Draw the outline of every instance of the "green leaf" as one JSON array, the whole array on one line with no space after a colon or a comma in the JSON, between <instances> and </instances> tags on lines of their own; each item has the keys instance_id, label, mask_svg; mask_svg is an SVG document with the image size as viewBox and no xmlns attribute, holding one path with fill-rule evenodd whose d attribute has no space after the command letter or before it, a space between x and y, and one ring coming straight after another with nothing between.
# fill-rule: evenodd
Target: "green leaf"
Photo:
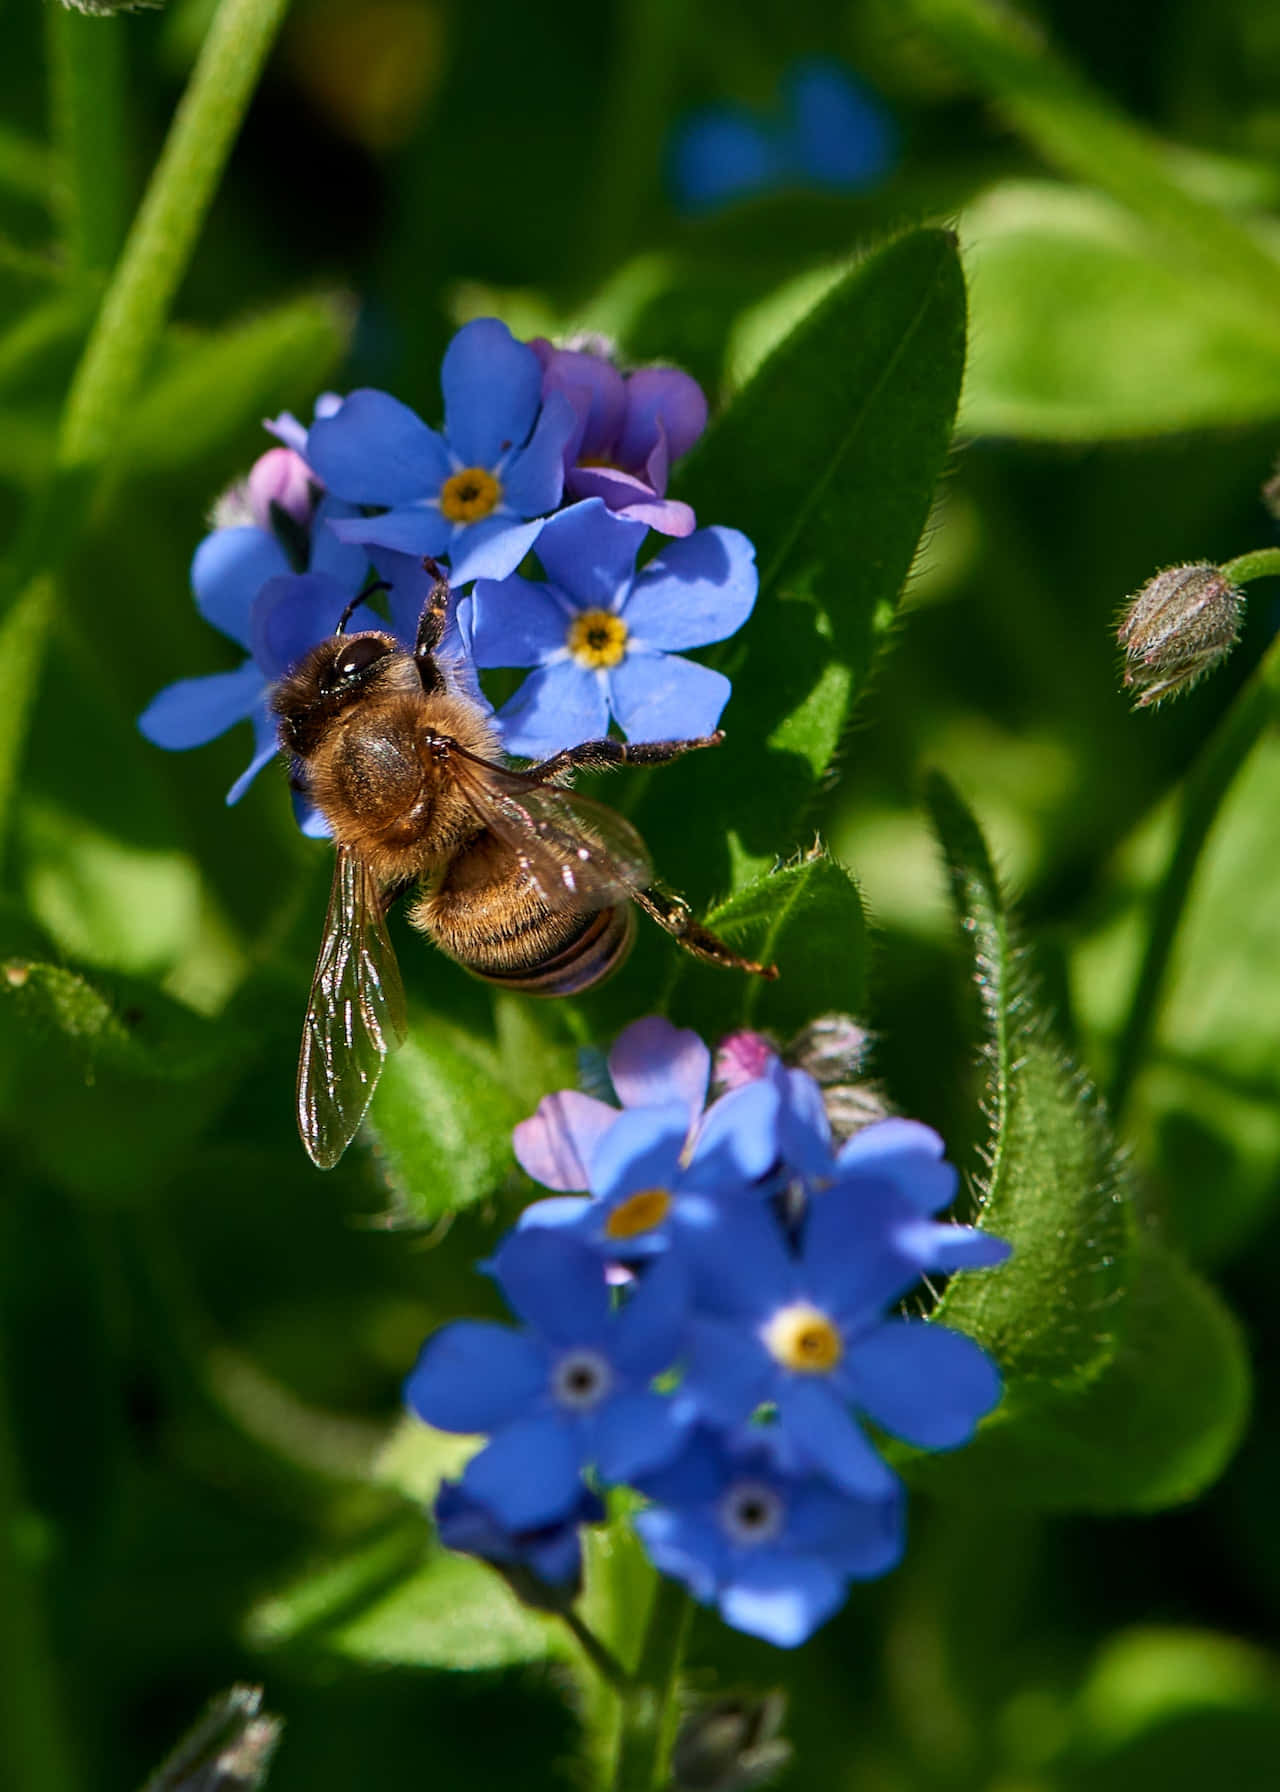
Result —
<instances>
[{"instance_id":1,"label":"green leaf","mask_svg":"<svg viewBox=\"0 0 1280 1792\"><path fill-rule=\"evenodd\" d=\"M858 889L848 871L816 847L802 859L756 880L708 914L706 924L740 953L778 966L779 976L774 983L752 976L732 976L681 955L673 1012L710 1038L738 1025L770 1029L784 1041L822 1012L862 1013L866 1002L867 942L865 918Z\"/></svg>"},{"instance_id":2,"label":"green leaf","mask_svg":"<svg viewBox=\"0 0 1280 1792\"><path fill-rule=\"evenodd\" d=\"M964 356L964 288L953 239L942 231L923 231L901 238L855 265L768 358L688 460L679 493L695 505L701 523L740 526L756 541L761 593L745 632L717 656L736 687L725 718L730 740L722 752L701 756L690 790L699 825L690 825L690 803L673 812L674 783L655 779L645 789L639 817L664 876L683 889L740 888L801 842L805 817L861 691L907 575L948 448Z\"/></svg>"},{"instance_id":3,"label":"green leaf","mask_svg":"<svg viewBox=\"0 0 1280 1792\"><path fill-rule=\"evenodd\" d=\"M1217 290L1161 258L1138 219L1102 195L1045 182L1015 182L992 189L961 221L976 333L959 418L963 432L1068 441L1139 436L1165 431L1238 426L1280 415L1280 334L1236 317L1217 302Z\"/></svg>"},{"instance_id":4,"label":"green leaf","mask_svg":"<svg viewBox=\"0 0 1280 1792\"><path fill-rule=\"evenodd\" d=\"M955 1277L939 1305L938 1316L979 1339L995 1356L1008 1382L1004 1412L1029 1410L1055 1390L1081 1386L1097 1376L1117 1351L1117 1322L1128 1282L1134 1230L1132 1207L1107 1130L1084 1080L1068 1064L1040 1011L980 829L949 782L934 773L927 793L963 925L971 938L987 1031L987 1104L992 1132L980 1224L1012 1242L1012 1260L997 1273Z\"/></svg>"},{"instance_id":5,"label":"green leaf","mask_svg":"<svg viewBox=\"0 0 1280 1792\"><path fill-rule=\"evenodd\" d=\"M67 968L11 957L0 964L0 1029L20 1034L29 1052L52 1040L67 1048L89 1081L104 1068L171 1082L199 1074L236 1048L227 1034L145 984L116 979L110 995Z\"/></svg>"},{"instance_id":6,"label":"green leaf","mask_svg":"<svg viewBox=\"0 0 1280 1792\"><path fill-rule=\"evenodd\" d=\"M407 1665L459 1671L491 1669L544 1660L552 1653L568 1653L554 1625L521 1605L498 1574L477 1560L429 1546L425 1521L416 1515L395 1523L336 1558L324 1563L255 1607L247 1622L248 1641L257 1648L289 1646L378 1665Z\"/></svg>"},{"instance_id":7,"label":"green leaf","mask_svg":"<svg viewBox=\"0 0 1280 1792\"><path fill-rule=\"evenodd\" d=\"M388 1059L370 1115L370 1131L401 1215L407 1223L430 1225L449 1213L495 1193L512 1166L511 1128L532 1110L505 1072L500 1051L440 1017L419 1011L411 1013L409 1037L403 1047Z\"/></svg>"},{"instance_id":8,"label":"green leaf","mask_svg":"<svg viewBox=\"0 0 1280 1792\"><path fill-rule=\"evenodd\" d=\"M173 330L165 339L157 366L131 412L119 446L121 457L135 468L171 468L199 458L253 420L310 397L336 365L346 347L350 324L347 308L337 299L323 295L298 299L209 335Z\"/></svg>"}]
</instances>

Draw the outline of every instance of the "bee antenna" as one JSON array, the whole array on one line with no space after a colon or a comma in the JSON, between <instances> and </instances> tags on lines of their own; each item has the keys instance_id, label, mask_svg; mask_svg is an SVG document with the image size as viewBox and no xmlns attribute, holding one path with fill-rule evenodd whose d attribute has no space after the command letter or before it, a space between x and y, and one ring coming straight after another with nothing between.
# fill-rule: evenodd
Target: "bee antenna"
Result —
<instances>
[{"instance_id":1,"label":"bee antenna","mask_svg":"<svg viewBox=\"0 0 1280 1792\"><path fill-rule=\"evenodd\" d=\"M384 579L378 579L369 584L353 597L344 609L334 630L334 634L340 636L344 634L347 625L356 608L367 598L382 591L388 591L392 589L391 583Z\"/></svg>"}]
</instances>

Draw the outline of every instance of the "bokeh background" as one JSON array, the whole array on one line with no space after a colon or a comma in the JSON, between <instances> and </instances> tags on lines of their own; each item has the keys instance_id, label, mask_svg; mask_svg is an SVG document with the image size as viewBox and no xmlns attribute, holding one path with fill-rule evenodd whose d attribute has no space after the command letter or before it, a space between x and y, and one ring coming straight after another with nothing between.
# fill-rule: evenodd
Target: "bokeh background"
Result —
<instances>
[{"instance_id":1,"label":"bokeh background","mask_svg":"<svg viewBox=\"0 0 1280 1792\"><path fill-rule=\"evenodd\" d=\"M882 0L625 0L474 7L427 0L297 0L205 231L166 349L172 377L131 415L111 481L66 580L20 786L8 808L0 948L86 975L103 1013L34 1032L0 996L0 1313L10 1416L0 1457L23 1495L21 1547L41 1564L66 1719L85 1788L136 1787L212 1692L236 1679L260 1680L287 1725L272 1788L573 1786L575 1721L554 1663L505 1665L473 1647L467 1671L446 1671L411 1622L423 1520L385 1460L403 1374L432 1324L493 1301L469 1267L529 1192L512 1170L451 1226L401 1228L374 1157L356 1149L327 1177L306 1164L292 1127L296 1038L328 884L326 852L295 833L281 776L263 776L236 810L223 806L248 738L169 757L140 740L133 720L161 684L235 663L189 602L187 568L213 498L268 444L256 420L330 386L383 385L433 419L440 350L461 321L496 312L520 334L606 331L630 358L677 360L721 403L854 255L906 224L954 223L970 283L971 358L956 444L896 629L813 823L861 882L873 919L873 1069L896 1105L939 1126L969 1168L980 1131L969 976L918 794L924 769L945 765L990 830L1063 1034L1103 1078L1180 780L1277 626L1269 586L1254 589L1245 643L1220 675L1174 709L1133 716L1118 689L1113 613L1156 567L1269 544L1274 528L1258 497L1280 446L1280 332L1233 319L1200 265L1087 180L934 27L947 8ZM1195 1505L1151 1517L1051 1519L916 1500L909 1560L793 1657L698 1621L691 1670L700 1688L786 1687L796 1760L781 1785L1026 1792L1272 1784L1280 1757L1276 1406L1280 1049L1278 750L1259 745L1211 839L1129 1131L1144 1196L1241 1313L1258 1376L1254 1422L1228 1473ZM1160 137L1186 190L1275 236L1280 182L1280 13L1266 0L1059 0L1023 10L1111 107ZM91 305L38 263L59 199L37 146L47 137L46 21L37 7L8 14L0 80L0 230L25 251L0 256L0 520L14 526L43 464ZM126 69L120 219L136 202L212 7L174 0L164 10L96 24ZM450 1017L493 1035L488 998L456 970L405 943L410 988ZM237 330L236 376L210 390L201 355ZM520 1020L505 1014L493 1042L520 1090Z\"/></svg>"}]
</instances>

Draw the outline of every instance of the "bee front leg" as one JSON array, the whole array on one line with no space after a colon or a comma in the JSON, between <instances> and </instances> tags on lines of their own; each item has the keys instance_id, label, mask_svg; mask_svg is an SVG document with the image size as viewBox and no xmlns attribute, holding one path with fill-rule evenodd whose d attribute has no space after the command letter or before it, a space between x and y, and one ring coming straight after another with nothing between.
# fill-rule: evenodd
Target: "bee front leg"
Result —
<instances>
[{"instance_id":1,"label":"bee front leg","mask_svg":"<svg viewBox=\"0 0 1280 1792\"><path fill-rule=\"evenodd\" d=\"M674 938L682 947L696 957L724 968L738 969L773 981L778 977L776 965L765 965L740 955L696 920L684 899L657 885L634 893L632 898L638 907Z\"/></svg>"},{"instance_id":2,"label":"bee front leg","mask_svg":"<svg viewBox=\"0 0 1280 1792\"><path fill-rule=\"evenodd\" d=\"M414 659L424 692L433 694L446 690L446 682L436 662L435 656L444 637L450 596L450 586L444 569L432 558L424 557L423 566L433 580L419 620L414 650Z\"/></svg>"},{"instance_id":3,"label":"bee front leg","mask_svg":"<svg viewBox=\"0 0 1280 1792\"><path fill-rule=\"evenodd\" d=\"M558 777L573 769L601 770L623 765L650 766L668 763L692 751L720 745L724 738L723 731L717 730L708 736L685 739L648 742L626 742L608 738L585 742L557 753L550 758L527 768L524 775L539 782L555 782Z\"/></svg>"}]
</instances>

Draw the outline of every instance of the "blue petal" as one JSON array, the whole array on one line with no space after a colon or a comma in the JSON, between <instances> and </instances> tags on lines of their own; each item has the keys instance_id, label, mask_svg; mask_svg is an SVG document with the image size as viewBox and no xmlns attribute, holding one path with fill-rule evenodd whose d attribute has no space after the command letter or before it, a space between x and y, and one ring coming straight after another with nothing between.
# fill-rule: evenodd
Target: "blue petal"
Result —
<instances>
[{"instance_id":1,"label":"blue petal","mask_svg":"<svg viewBox=\"0 0 1280 1792\"><path fill-rule=\"evenodd\" d=\"M614 1199L651 1186L670 1187L678 1177L680 1156L688 1130L688 1111L680 1104L670 1104L659 1108L626 1110L620 1114L594 1147L586 1164L591 1192L604 1199Z\"/></svg>"},{"instance_id":2,"label":"blue petal","mask_svg":"<svg viewBox=\"0 0 1280 1792\"><path fill-rule=\"evenodd\" d=\"M1006 1261L1013 1248L1007 1241L972 1227L921 1220L900 1229L898 1237L905 1252L920 1262L923 1270L941 1272L996 1267Z\"/></svg>"},{"instance_id":3,"label":"blue petal","mask_svg":"<svg viewBox=\"0 0 1280 1792\"><path fill-rule=\"evenodd\" d=\"M810 1201L804 1227L803 1250L805 1288L821 1305L852 1323L875 1312L910 1288L918 1279L925 1265L909 1251L910 1233L904 1230L904 1221L911 1222L912 1211L889 1185L869 1181L844 1184L816 1194Z\"/></svg>"},{"instance_id":4,"label":"blue petal","mask_svg":"<svg viewBox=\"0 0 1280 1792\"><path fill-rule=\"evenodd\" d=\"M731 1571L732 1578L720 1593L718 1603L722 1616L732 1627L787 1649L801 1644L845 1602L845 1585L840 1575L825 1562L770 1551L756 1555L741 1554Z\"/></svg>"},{"instance_id":5,"label":"blue petal","mask_svg":"<svg viewBox=\"0 0 1280 1792\"><path fill-rule=\"evenodd\" d=\"M715 1522L703 1512L660 1508L641 1512L632 1521L633 1527L654 1564L662 1573L678 1580L688 1588L693 1597L706 1604L714 1598L720 1575L724 1568L727 1552Z\"/></svg>"},{"instance_id":6,"label":"blue petal","mask_svg":"<svg viewBox=\"0 0 1280 1792\"><path fill-rule=\"evenodd\" d=\"M446 1431L466 1433L489 1431L520 1416L546 1387L549 1372L545 1353L521 1333L495 1323L463 1320L448 1324L428 1340L403 1388L407 1405L424 1421Z\"/></svg>"},{"instance_id":7,"label":"blue petal","mask_svg":"<svg viewBox=\"0 0 1280 1792\"><path fill-rule=\"evenodd\" d=\"M611 1485L630 1481L636 1476L669 1463L682 1447L687 1427L681 1425L671 1398L648 1391L621 1392L604 1406L590 1429L592 1454L602 1479Z\"/></svg>"},{"instance_id":8,"label":"blue petal","mask_svg":"<svg viewBox=\"0 0 1280 1792\"><path fill-rule=\"evenodd\" d=\"M644 741L688 738L706 735L714 730L731 693L730 680L719 672L679 657L653 653L629 652L608 675L610 706L623 732L629 740Z\"/></svg>"},{"instance_id":9,"label":"blue petal","mask_svg":"<svg viewBox=\"0 0 1280 1792\"><path fill-rule=\"evenodd\" d=\"M733 1222L715 1237L714 1247L699 1257L699 1294L709 1313L761 1322L779 1305L793 1298L797 1291L798 1267L769 1208L753 1199L729 1204Z\"/></svg>"},{"instance_id":10,"label":"blue petal","mask_svg":"<svg viewBox=\"0 0 1280 1792\"><path fill-rule=\"evenodd\" d=\"M252 643L257 662L271 678L279 678L317 644L331 636L352 594L336 581L322 574L310 573L273 579L264 587L254 607L252 619ZM374 612L362 604L354 611L348 625L349 632L382 631L384 625Z\"/></svg>"},{"instance_id":11,"label":"blue petal","mask_svg":"<svg viewBox=\"0 0 1280 1792\"><path fill-rule=\"evenodd\" d=\"M745 1422L769 1393L775 1378L773 1365L756 1338L740 1324L705 1317L694 1319L690 1329L691 1345L685 1378L678 1389L678 1411L689 1411L715 1426L733 1426Z\"/></svg>"},{"instance_id":12,"label":"blue petal","mask_svg":"<svg viewBox=\"0 0 1280 1792\"><path fill-rule=\"evenodd\" d=\"M388 394L369 388L353 392L334 415L316 421L309 432L304 457L333 495L355 503L400 506L437 493L452 469L444 441L407 407Z\"/></svg>"},{"instance_id":13,"label":"blue petal","mask_svg":"<svg viewBox=\"0 0 1280 1792\"><path fill-rule=\"evenodd\" d=\"M636 554L648 531L644 525L616 518L597 497L571 506L548 521L539 540L538 555L550 581L569 595L581 607L613 608L617 598L631 587Z\"/></svg>"},{"instance_id":14,"label":"blue petal","mask_svg":"<svg viewBox=\"0 0 1280 1792\"><path fill-rule=\"evenodd\" d=\"M202 540L196 550L191 567L191 582L198 610L207 621L248 650L250 646L250 608L259 591L269 579L291 572L285 552L274 536L259 528L249 526L216 530Z\"/></svg>"},{"instance_id":15,"label":"blue petal","mask_svg":"<svg viewBox=\"0 0 1280 1792\"><path fill-rule=\"evenodd\" d=\"M885 1498L861 1499L848 1495L823 1480L816 1478L791 1484L785 1540L787 1547L800 1554L822 1556L843 1574L864 1580L885 1572L900 1560L905 1543L906 1490L898 1482Z\"/></svg>"},{"instance_id":16,"label":"blue petal","mask_svg":"<svg viewBox=\"0 0 1280 1792\"><path fill-rule=\"evenodd\" d=\"M745 535L734 529L713 526L671 543L637 578L623 615L638 644L674 652L719 641L734 633L752 612L758 587L754 546Z\"/></svg>"},{"instance_id":17,"label":"blue petal","mask_svg":"<svg viewBox=\"0 0 1280 1792\"><path fill-rule=\"evenodd\" d=\"M251 659L235 671L180 680L160 691L137 720L142 735L155 745L171 750L181 750L205 744L251 715L266 689L263 674Z\"/></svg>"},{"instance_id":18,"label":"blue petal","mask_svg":"<svg viewBox=\"0 0 1280 1792\"><path fill-rule=\"evenodd\" d=\"M724 107L706 109L693 115L677 130L671 158L672 183L678 200L689 211L709 211L743 197L762 192L783 182L785 171L781 154L767 133L746 110Z\"/></svg>"},{"instance_id":19,"label":"blue petal","mask_svg":"<svg viewBox=\"0 0 1280 1792\"><path fill-rule=\"evenodd\" d=\"M479 668L539 666L548 656L564 649L573 612L553 595L547 586L515 575L502 580L478 579L471 596L473 655Z\"/></svg>"},{"instance_id":20,"label":"blue petal","mask_svg":"<svg viewBox=\"0 0 1280 1792\"><path fill-rule=\"evenodd\" d=\"M595 674L568 661L533 671L497 716L506 752L536 760L585 741L601 738L608 729L608 710L605 692Z\"/></svg>"},{"instance_id":21,"label":"blue petal","mask_svg":"<svg viewBox=\"0 0 1280 1792\"><path fill-rule=\"evenodd\" d=\"M681 1101L687 1107L691 1120L702 1112L710 1077L711 1053L700 1037L691 1030L677 1028L660 1016L649 1016L628 1026L618 1037L608 1056L609 1073L615 1090L625 1107L657 1106Z\"/></svg>"},{"instance_id":22,"label":"blue petal","mask_svg":"<svg viewBox=\"0 0 1280 1792\"><path fill-rule=\"evenodd\" d=\"M451 526L437 509L416 505L373 516L336 519L329 526L342 542L382 547L419 558L425 555L440 556L446 552L453 532Z\"/></svg>"},{"instance_id":23,"label":"blue petal","mask_svg":"<svg viewBox=\"0 0 1280 1792\"><path fill-rule=\"evenodd\" d=\"M786 1069L779 1063L771 1066L768 1075L780 1092L782 1102L779 1123L779 1134L782 1155L791 1171L812 1178L826 1178L833 1170L830 1126L820 1088L815 1079L806 1072Z\"/></svg>"},{"instance_id":24,"label":"blue petal","mask_svg":"<svg viewBox=\"0 0 1280 1792\"><path fill-rule=\"evenodd\" d=\"M526 555L539 539L544 526L542 519L521 524L499 514L456 530L448 548L453 583L459 587L479 578L502 580L514 573Z\"/></svg>"},{"instance_id":25,"label":"blue petal","mask_svg":"<svg viewBox=\"0 0 1280 1792\"><path fill-rule=\"evenodd\" d=\"M612 1356L618 1368L629 1377L647 1383L671 1367L684 1345L690 1306L689 1278L679 1263L669 1257L649 1268L628 1296L615 1322Z\"/></svg>"},{"instance_id":26,"label":"blue petal","mask_svg":"<svg viewBox=\"0 0 1280 1792\"><path fill-rule=\"evenodd\" d=\"M264 696L252 713L255 741L254 753L246 770L234 781L227 794L226 803L232 806L241 799L258 773L275 758L280 751L276 719L269 709Z\"/></svg>"},{"instance_id":27,"label":"blue petal","mask_svg":"<svg viewBox=\"0 0 1280 1792\"><path fill-rule=\"evenodd\" d=\"M326 497L318 507L312 529L312 544L308 570L331 578L344 587L350 597L359 590L364 582L369 558L362 545L344 541L335 533L330 524L352 514L350 507L341 501Z\"/></svg>"},{"instance_id":28,"label":"blue petal","mask_svg":"<svg viewBox=\"0 0 1280 1792\"><path fill-rule=\"evenodd\" d=\"M569 1516L576 1508L581 1493L580 1456L574 1431L553 1418L527 1418L506 1426L465 1468L461 1483L467 1493L487 1507L506 1528L517 1531L538 1528Z\"/></svg>"},{"instance_id":29,"label":"blue petal","mask_svg":"<svg viewBox=\"0 0 1280 1792\"><path fill-rule=\"evenodd\" d=\"M690 1181L700 1187L724 1187L760 1179L776 1162L778 1155L778 1123L779 1101L777 1088L764 1079L759 1079L719 1097L708 1110L697 1133L690 1168Z\"/></svg>"},{"instance_id":30,"label":"blue petal","mask_svg":"<svg viewBox=\"0 0 1280 1792\"><path fill-rule=\"evenodd\" d=\"M515 339L505 324L494 318L481 318L464 325L451 340L442 361L441 382L444 396L446 431L450 448L462 466L493 469L511 448L523 445L533 429L541 401L542 371L534 351Z\"/></svg>"},{"instance_id":31,"label":"blue petal","mask_svg":"<svg viewBox=\"0 0 1280 1792\"><path fill-rule=\"evenodd\" d=\"M562 499L565 449L576 428L576 418L571 402L561 394L552 392L545 400L533 435L526 447L515 454L505 467L502 475L503 499L506 506L519 517L541 516L555 509Z\"/></svg>"},{"instance_id":32,"label":"blue petal","mask_svg":"<svg viewBox=\"0 0 1280 1792\"><path fill-rule=\"evenodd\" d=\"M867 1126L842 1145L835 1160L841 1169L865 1169L890 1182L923 1214L932 1214L952 1203L959 1179L955 1168L943 1158L944 1144L937 1132L918 1121L892 1117Z\"/></svg>"},{"instance_id":33,"label":"blue petal","mask_svg":"<svg viewBox=\"0 0 1280 1792\"><path fill-rule=\"evenodd\" d=\"M888 174L896 158L897 134L892 119L871 93L853 80L838 64L817 58L802 62L791 69L785 81L793 120L786 140L787 152L801 171L817 184L844 191L858 191L874 186Z\"/></svg>"},{"instance_id":34,"label":"blue petal","mask_svg":"<svg viewBox=\"0 0 1280 1792\"><path fill-rule=\"evenodd\" d=\"M859 1341L849 1354L849 1372L859 1406L890 1433L922 1448L947 1449L967 1442L979 1420L997 1404L1001 1393L1001 1379L995 1364L973 1340L942 1325L924 1321L891 1320Z\"/></svg>"},{"instance_id":35,"label":"blue petal","mask_svg":"<svg viewBox=\"0 0 1280 1792\"><path fill-rule=\"evenodd\" d=\"M600 1257L586 1246L557 1229L536 1227L508 1234L492 1258L491 1268L512 1308L520 1318L558 1344L597 1342L606 1335L610 1320L611 1302Z\"/></svg>"},{"instance_id":36,"label":"blue petal","mask_svg":"<svg viewBox=\"0 0 1280 1792\"><path fill-rule=\"evenodd\" d=\"M580 1222L596 1209L596 1203L586 1196L563 1195L550 1197L533 1202L520 1213L516 1223L519 1229L534 1227L572 1227L580 1230Z\"/></svg>"},{"instance_id":37,"label":"blue petal","mask_svg":"<svg viewBox=\"0 0 1280 1792\"><path fill-rule=\"evenodd\" d=\"M862 1498L880 1499L889 1496L897 1485L896 1478L840 1401L834 1389L826 1381L791 1376L778 1395L779 1422L803 1461L852 1494Z\"/></svg>"},{"instance_id":38,"label":"blue petal","mask_svg":"<svg viewBox=\"0 0 1280 1792\"><path fill-rule=\"evenodd\" d=\"M300 830L306 838L327 839L332 838L332 829L323 814L299 792L293 791L292 795L295 818Z\"/></svg>"}]
</instances>

